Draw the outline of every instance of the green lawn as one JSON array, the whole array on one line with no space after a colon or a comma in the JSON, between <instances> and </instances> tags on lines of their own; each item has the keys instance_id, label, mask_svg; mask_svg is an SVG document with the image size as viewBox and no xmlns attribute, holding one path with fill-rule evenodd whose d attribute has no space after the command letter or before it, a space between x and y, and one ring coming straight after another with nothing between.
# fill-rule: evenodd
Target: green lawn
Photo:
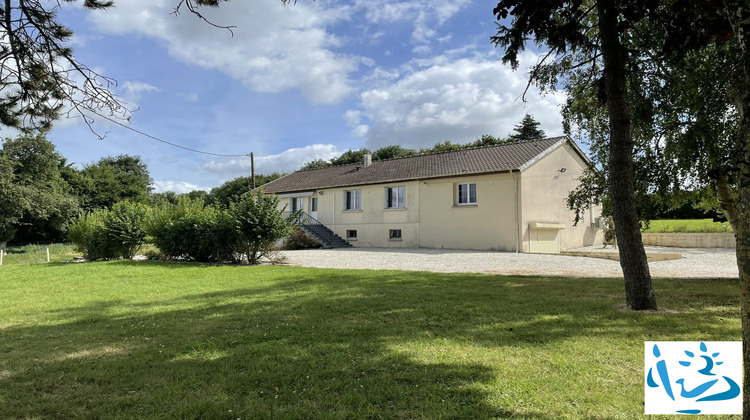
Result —
<instances>
[{"instance_id":1,"label":"green lawn","mask_svg":"<svg viewBox=\"0 0 750 420\"><path fill-rule=\"evenodd\" d=\"M643 353L645 340L741 340L737 280L654 280L658 300L665 312L635 313L621 309L623 286L618 279L534 278L381 271L327 270L286 267L217 266L173 263L116 261L104 263L17 264L0 267L0 418L342 418L638 418L643 411Z\"/></svg>"},{"instance_id":2,"label":"green lawn","mask_svg":"<svg viewBox=\"0 0 750 420\"><path fill-rule=\"evenodd\" d=\"M646 233L711 233L734 232L728 222L721 223L715 222L711 219L685 219L683 220L654 220L650 221L649 228L641 230Z\"/></svg>"}]
</instances>

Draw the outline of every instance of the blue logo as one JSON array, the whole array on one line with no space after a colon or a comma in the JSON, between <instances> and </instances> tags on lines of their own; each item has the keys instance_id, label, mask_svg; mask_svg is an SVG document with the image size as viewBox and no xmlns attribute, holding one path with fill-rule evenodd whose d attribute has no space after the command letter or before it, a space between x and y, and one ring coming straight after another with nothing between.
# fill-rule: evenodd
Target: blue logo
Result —
<instances>
[{"instance_id":1,"label":"blue logo","mask_svg":"<svg viewBox=\"0 0 750 420\"><path fill-rule=\"evenodd\" d=\"M742 342L645 342L645 414L742 414L741 398Z\"/></svg>"}]
</instances>

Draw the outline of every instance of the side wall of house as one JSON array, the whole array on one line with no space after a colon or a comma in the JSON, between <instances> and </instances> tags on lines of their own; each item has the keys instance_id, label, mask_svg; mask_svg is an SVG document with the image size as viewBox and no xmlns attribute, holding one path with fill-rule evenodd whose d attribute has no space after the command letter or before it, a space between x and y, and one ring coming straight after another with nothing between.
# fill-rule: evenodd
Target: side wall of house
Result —
<instances>
[{"instance_id":1,"label":"side wall of house","mask_svg":"<svg viewBox=\"0 0 750 420\"><path fill-rule=\"evenodd\" d=\"M593 219L600 216L601 208L597 208L587 212L584 218L577 226L572 225L575 217L573 212L567 209L565 201L570 191L574 190L578 184L578 179L586 167L586 163L570 144L566 143L521 172L521 217L523 252L558 252L563 250L602 243L603 237L602 231L592 228ZM545 224L546 228L540 229L533 229L533 223ZM547 240L548 246L540 245ZM555 225L565 228L558 230ZM557 247L557 251L550 250Z\"/></svg>"}]
</instances>

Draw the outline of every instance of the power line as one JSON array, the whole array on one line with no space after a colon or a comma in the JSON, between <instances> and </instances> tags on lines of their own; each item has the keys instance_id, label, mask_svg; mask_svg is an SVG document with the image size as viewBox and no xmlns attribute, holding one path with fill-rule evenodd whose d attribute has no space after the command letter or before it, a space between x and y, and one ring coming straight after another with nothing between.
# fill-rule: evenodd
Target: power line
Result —
<instances>
[{"instance_id":1,"label":"power line","mask_svg":"<svg viewBox=\"0 0 750 420\"><path fill-rule=\"evenodd\" d=\"M206 155L225 157L248 157L250 154L220 154L202 151L195 149L179 145L159 138L134 128L114 119L101 114L91 109L87 108L88 111L96 115L122 127L143 136L162 143L175 147L189 151Z\"/></svg>"}]
</instances>

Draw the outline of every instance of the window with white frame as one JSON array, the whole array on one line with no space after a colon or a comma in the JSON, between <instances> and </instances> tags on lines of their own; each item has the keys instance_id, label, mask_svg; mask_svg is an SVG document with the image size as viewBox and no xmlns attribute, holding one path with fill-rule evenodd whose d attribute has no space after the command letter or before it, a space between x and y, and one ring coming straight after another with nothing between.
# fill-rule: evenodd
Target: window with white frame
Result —
<instances>
[{"instance_id":1,"label":"window with white frame","mask_svg":"<svg viewBox=\"0 0 750 420\"><path fill-rule=\"evenodd\" d=\"M389 187L385 188L385 209L401 209L405 208L405 186L401 186L397 187Z\"/></svg>"},{"instance_id":2,"label":"window with white frame","mask_svg":"<svg viewBox=\"0 0 750 420\"><path fill-rule=\"evenodd\" d=\"M402 233L401 229L389 229L389 240L401 240L402 238Z\"/></svg>"},{"instance_id":3,"label":"window with white frame","mask_svg":"<svg viewBox=\"0 0 750 420\"><path fill-rule=\"evenodd\" d=\"M343 200L344 199L343 207L345 211L361 210L361 190L348 190L344 192Z\"/></svg>"},{"instance_id":4,"label":"window with white frame","mask_svg":"<svg viewBox=\"0 0 750 420\"><path fill-rule=\"evenodd\" d=\"M477 194L476 183L461 183L457 184L456 197L456 205L477 205Z\"/></svg>"}]
</instances>

